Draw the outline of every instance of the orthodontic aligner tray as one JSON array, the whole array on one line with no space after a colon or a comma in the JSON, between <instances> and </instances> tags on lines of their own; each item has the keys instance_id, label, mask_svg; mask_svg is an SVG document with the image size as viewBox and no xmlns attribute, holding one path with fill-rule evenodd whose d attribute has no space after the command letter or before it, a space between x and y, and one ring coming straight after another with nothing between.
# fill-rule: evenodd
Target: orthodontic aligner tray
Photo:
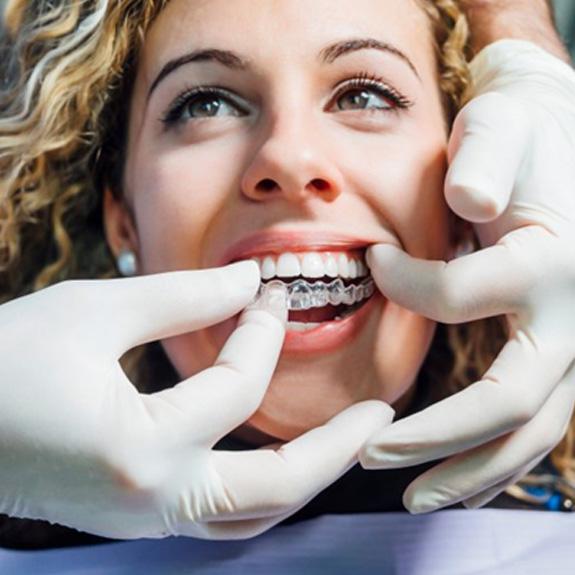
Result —
<instances>
[{"instance_id":1,"label":"orthodontic aligner tray","mask_svg":"<svg viewBox=\"0 0 575 575\"><path fill-rule=\"evenodd\" d=\"M370 277L357 285L345 286L340 277L329 283L321 281L311 282L301 279L286 283L275 279L259 286L258 296L262 293L265 286L269 286L276 283L286 287L288 294L288 310L304 310L323 307L329 304L336 306L343 304L352 305L369 297L375 292L374 281Z\"/></svg>"}]
</instances>

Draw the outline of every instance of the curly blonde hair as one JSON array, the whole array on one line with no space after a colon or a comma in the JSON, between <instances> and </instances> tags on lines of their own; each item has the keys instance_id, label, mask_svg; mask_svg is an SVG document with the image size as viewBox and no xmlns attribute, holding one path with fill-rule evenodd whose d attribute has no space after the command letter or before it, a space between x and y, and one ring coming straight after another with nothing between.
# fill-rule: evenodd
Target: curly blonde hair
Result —
<instances>
[{"instance_id":1,"label":"curly blonde hair","mask_svg":"<svg viewBox=\"0 0 575 575\"><path fill-rule=\"evenodd\" d=\"M0 97L0 303L66 279L117 276L113 257L106 244L102 221L102 198L105 185L120 195L125 145L125 120L138 57L147 30L169 0L10 0L6 6L3 50L5 57L4 83ZM455 326L440 326L420 375L431 381L436 401L482 377L505 341L505 323L497 318ZM470 82L468 67L468 26L458 0L416 0L429 18L437 56L437 72L448 125L466 99ZM158 344L151 344L124 357L123 365L139 389L151 391L159 381L163 388L178 379ZM574 473L573 421L566 436L552 454L552 460L562 473Z\"/></svg>"}]
</instances>

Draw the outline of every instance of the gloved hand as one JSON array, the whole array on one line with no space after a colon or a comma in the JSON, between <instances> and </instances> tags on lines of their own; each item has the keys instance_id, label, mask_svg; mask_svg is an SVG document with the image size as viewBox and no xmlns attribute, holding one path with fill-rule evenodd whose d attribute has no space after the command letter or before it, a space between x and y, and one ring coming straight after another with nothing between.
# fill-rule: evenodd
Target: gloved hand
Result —
<instances>
[{"instance_id":1,"label":"gloved hand","mask_svg":"<svg viewBox=\"0 0 575 575\"><path fill-rule=\"evenodd\" d=\"M355 405L321 426L280 447L239 452L213 451L212 447L222 437L246 420L258 408L274 371L283 341L286 316L285 292L266 293L243 312L238 326L224 346L214 366L169 389L150 395L139 394L120 367L117 359L135 345L203 328L240 312L255 296L260 282L258 266L251 261L218 269L171 273L130 279L66 282L0 306L0 511L11 516L44 519L100 535L125 539L144 537L159 538L172 534L211 538L239 538L257 535L291 514L355 463L360 446L375 430L391 420L393 410L378 400Z\"/></svg>"},{"instance_id":2,"label":"gloved hand","mask_svg":"<svg viewBox=\"0 0 575 575\"><path fill-rule=\"evenodd\" d=\"M374 246L368 257L376 283L386 296L403 306L441 322L458 323L506 313L511 336L501 352L481 380L453 396L375 433L359 456L364 468L375 469L403 467L454 455L412 481L404 494L404 504L413 513L429 511L462 501L468 507L480 507L531 470L561 440L569 424L575 398L575 128L575 73L572 68L530 43L506 39L486 47L472 62L475 97L458 115L449 145L450 166L445 187L448 204L458 215L474 223L484 250L445 263L418 260L389 245Z\"/></svg>"}]
</instances>

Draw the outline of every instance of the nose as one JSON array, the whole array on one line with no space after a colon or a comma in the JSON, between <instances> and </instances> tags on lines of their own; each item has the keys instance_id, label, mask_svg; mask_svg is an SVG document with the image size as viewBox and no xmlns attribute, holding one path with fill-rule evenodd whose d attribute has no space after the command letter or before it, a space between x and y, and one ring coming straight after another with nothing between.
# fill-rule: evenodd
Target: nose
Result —
<instances>
[{"instance_id":1,"label":"nose","mask_svg":"<svg viewBox=\"0 0 575 575\"><path fill-rule=\"evenodd\" d=\"M327 202L333 202L342 193L342 177L334 162L330 160L329 149L314 130L310 122L296 122L283 118L272 125L267 136L256 152L242 179L242 191L250 200L261 201L283 198L293 203L302 203L315 198Z\"/></svg>"}]
</instances>

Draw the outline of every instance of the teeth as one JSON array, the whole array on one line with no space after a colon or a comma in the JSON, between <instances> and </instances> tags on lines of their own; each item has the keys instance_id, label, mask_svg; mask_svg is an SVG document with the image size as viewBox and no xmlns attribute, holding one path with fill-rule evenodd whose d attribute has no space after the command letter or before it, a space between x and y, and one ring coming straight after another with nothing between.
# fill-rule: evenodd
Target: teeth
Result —
<instances>
[{"instance_id":1,"label":"teeth","mask_svg":"<svg viewBox=\"0 0 575 575\"><path fill-rule=\"evenodd\" d=\"M338 277L339 271L338 265L336 259L332 254L328 254L326 258L325 265L325 275L334 278Z\"/></svg>"},{"instance_id":2,"label":"teeth","mask_svg":"<svg viewBox=\"0 0 575 575\"><path fill-rule=\"evenodd\" d=\"M307 331L315 328L321 325L321 323L309 322L310 323L300 322L291 321L287 323L287 329L294 331Z\"/></svg>"},{"instance_id":3,"label":"teeth","mask_svg":"<svg viewBox=\"0 0 575 575\"><path fill-rule=\"evenodd\" d=\"M350 261L349 259L349 276L352 280L358 277L358 266L356 260L351 259Z\"/></svg>"},{"instance_id":4,"label":"teeth","mask_svg":"<svg viewBox=\"0 0 575 575\"><path fill-rule=\"evenodd\" d=\"M301 268L301 273L304 277L315 278L322 278L325 274L325 268L324 263L321 257L318 253L306 253L303 258Z\"/></svg>"},{"instance_id":5,"label":"teeth","mask_svg":"<svg viewBox=\"0 0 575 575\"><path fill-rule=\"evenodd\" d=\"M280 255L276 265L276 275L280 277L296 277L301 275L301 267L299 259L292 253L285 253Z\"/></svg>"},{"instance_id":6,"label":"teeth","mask_svg":"<svg viewBox=\"0 0 575 575\"><path fill-rule=\"evenodd\" d=\"M276 275L276 266L275 262L272 257L266 256L264 259L260 267L261 275L262 279L270 279Z\"/></svg>"},{"instance_id":7,"label":"teeth","mask_svg":"<svg viewBox=\"0 0 575 575\"><path fill-rule=\"evenodd\" d=\"M279 256L269 255L262 258L252 258L259 264L262 279L267 280L277 277L288 278L302 276L306 278L315 279L323 277L351 279L369 276L369 270L361 259L342 253L336 254L321 252L296 253L286 252Z\"/></svg>"},{"instance_id":8,"label":"teeth","mask_svg":"<svg viewBox=\"0 0 575 575\"><path fill-rule=\"evenodd\" d=\"M344 278L348 278L349 276L349 263L348 259L344 254L340 254L338 257L338 266L339 276L343 277Z\"/></svg>"}]
</instances>

